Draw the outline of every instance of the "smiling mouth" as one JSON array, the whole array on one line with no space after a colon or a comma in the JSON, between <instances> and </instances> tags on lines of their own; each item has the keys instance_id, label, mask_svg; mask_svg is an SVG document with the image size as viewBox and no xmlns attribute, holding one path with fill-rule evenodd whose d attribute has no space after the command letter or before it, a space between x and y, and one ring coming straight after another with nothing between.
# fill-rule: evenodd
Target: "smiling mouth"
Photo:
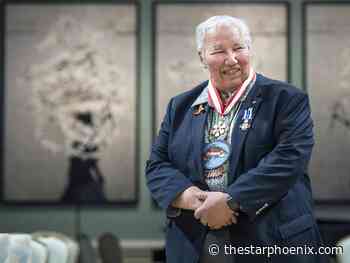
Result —
<instances>
[{"instance_id":1,"label":"smiling mouth","mask_svg":"<svg viewBox=\"0 0 350 263\"><path fill-rule=\"evenodd\" d=\"M235 76L240 70L241 69L225 69L221 71L222 73L222 75L232 77L230 76Z\"/></svg>"}]
</instances>

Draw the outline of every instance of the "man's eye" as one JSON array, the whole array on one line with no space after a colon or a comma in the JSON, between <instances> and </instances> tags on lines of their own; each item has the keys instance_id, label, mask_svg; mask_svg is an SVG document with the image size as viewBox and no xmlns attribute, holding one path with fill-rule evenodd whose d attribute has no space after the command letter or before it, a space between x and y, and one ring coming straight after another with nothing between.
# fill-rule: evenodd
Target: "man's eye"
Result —
<instances>
[{"instance_id":1,"label":"man's eye","mask_svg":"<svg viewBox=\"0 0 350 263\"><path fill-rule=\"evenodd\" d=\"M211 54L216 54L223 53L223 51L221 50L215 50L217 51L212 51Z\"/></svg>"}]
</instances>

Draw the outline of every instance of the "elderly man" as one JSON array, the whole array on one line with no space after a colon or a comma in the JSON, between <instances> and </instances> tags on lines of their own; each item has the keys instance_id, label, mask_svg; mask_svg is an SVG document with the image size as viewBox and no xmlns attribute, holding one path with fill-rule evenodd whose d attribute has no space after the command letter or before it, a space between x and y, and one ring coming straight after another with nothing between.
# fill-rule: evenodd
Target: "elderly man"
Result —
<instances>
[{"instance_id":1,"label":"elderly man","mask_svg":"<svg viewBox=\"0 0 350 263\"><path fill-rule=\"evenodd\" d=\"M199 57L209 74L209 80L190 90L171 99L159 132L146 167L147 182L152 195L162 208L166 209L168 218L166 241L167 262L179 263L184 262L240 262L244 263L277 262L291 263L320 262L327 259L310 254L310 250L317 250L321 243L320 235L313 215L311 188L307 168L314 142L308 97L304 92L286 83L270 79L255 72L251 65L251 36L248 28L242 20L228 16L214 16L197 26L196 35ZM293 247L304 247L296 253Z\"/></svg>"}]
</instances>

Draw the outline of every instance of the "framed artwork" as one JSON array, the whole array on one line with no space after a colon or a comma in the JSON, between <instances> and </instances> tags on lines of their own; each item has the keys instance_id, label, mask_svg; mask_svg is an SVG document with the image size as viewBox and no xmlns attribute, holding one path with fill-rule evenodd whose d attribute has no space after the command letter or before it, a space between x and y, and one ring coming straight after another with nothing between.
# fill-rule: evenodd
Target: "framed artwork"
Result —
<instances>
[{"instance_id":1,"label":"framed artwork","mask_svg":"<svg viewBox=\"0 0 350 263\"><path fill-rule=\"evenodd\" d=\"M129 1L80 4L68 3L34 3L4 4L3 38L4 51L2 129L2 201L6 203L27 204L134 204L137 200L137 186L138 180L136 166L137 157L136 144L137 81L138 29L138 6Z\"/></svg>"},{"instance_id":2,"label":"framed artwork","mask_svg":"<svg viewBox=\"0 0 350 263\"><path fill-rule=\"evenodd\" d=\"M212 2L194 2L186 1L180 2L170 1L154 3L154 52L155 56L154 73L154 82L156 99L154 111L154 134L158 131L168 103L171 97L190 89L208 79L208 74L200 63L196 46L195 35L196 26L207 18L216 15L230 15L244 19L251 30L252 38L253 65L256 70L272 78L283 80L288 80L289 70L288 60L289 26L288 15L289 11L288 3L268 2L230 2L226 1Z\"/></svg>"},{"instance_id":3,"label":"framed artwork","mask_svg":"<svg viewBox=\"0 0 350 263\"><path fill-rule=\"evenodd\" d=\"M350 2L325 2L319 3L314 2L304 4L304 34L305 66L304 79L310 98L310 102L314 121L315 143L310 166L310 173L313 187L314 197L319 203L337 203L350 202L350 164L349 160L350 152L350 60L350 22L349 18L350 8Z\"/></svg>"}]
</instances>

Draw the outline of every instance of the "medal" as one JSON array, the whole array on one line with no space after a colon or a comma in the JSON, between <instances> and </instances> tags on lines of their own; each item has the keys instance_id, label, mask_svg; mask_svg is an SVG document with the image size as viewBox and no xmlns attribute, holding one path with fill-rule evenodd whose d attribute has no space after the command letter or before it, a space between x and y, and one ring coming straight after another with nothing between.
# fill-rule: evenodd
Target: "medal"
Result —
<instances>
[{"instance_id":1,"label":"medal","mask_svg":"<svg viewBox=\"0 0 350 263\"><path fill-rule=\"evenodd\" d=\"M250 67L249 75L248 77L238 89L235 95L229 99L227 105L224 105L220 97L219 92L217 89L213 87L211 82L209 79L208 90L208 99L209 105L213 106L220 115L224 115L228 114L244 93L250 83L255 82L256 76L255 71L251 68Z\"/></svg>"},{"instance_id":2,"label":"medal","mask_svg":"<svg viewBox=\"0 0 350 263\"><path fill-rule=\"evenodd\" d=\"M250 128L251 128L251 122L253 115L253 107L251 107L249 108L244 110L244 114L242 118L243 119L243 123L239 124L241 125L239 126L242 131L244 131Z\"/></svg>"},{"instance_id":3,"label":"medal","mask_svg":"<svg viewBox=\"0 0 350 263\"><path fill-rule=\"evenodd\" d=\"M249 109L245 109L244 113L243 120L251 120L252 118L253 108L251 107L247 108Z\"/></svg>"},{"instance_id":4,"label":"medal","mask_svg":"<svg viewBox=\"0 0 350 263\"><path fill-rule=\"evenodd\" d=\"M219 123L214 125L209 131L209 136L214 137L216 139L224 139L220 137L222 137L226 135L228 127L225 121L220 121Z\"/></svg>"},{"instance_id":5,"label":"medal","mask_svg":"<svg viewBox=\"0 0 350 263\"><path fill-rule=\"evenodd\" d=\"M220 166L225 163L228 159L230 155L230 148L228 144L224 141L215 141L215 142L207 144L206 145L203 150L202 161L203 159L203 165L205 169L209 170L214 169Z\"/></svg>"},{"instance_id":6,"label":"medal","mask_svg":"<svg viewBox=\"0 0 350 263\"><path fill-rule=\"evenodd\" d=\"M240 125L240 129L244 131L250 128L251 126L251 125L248 120L244 120L244 122Z\"/></svg>"}]
</instances>

